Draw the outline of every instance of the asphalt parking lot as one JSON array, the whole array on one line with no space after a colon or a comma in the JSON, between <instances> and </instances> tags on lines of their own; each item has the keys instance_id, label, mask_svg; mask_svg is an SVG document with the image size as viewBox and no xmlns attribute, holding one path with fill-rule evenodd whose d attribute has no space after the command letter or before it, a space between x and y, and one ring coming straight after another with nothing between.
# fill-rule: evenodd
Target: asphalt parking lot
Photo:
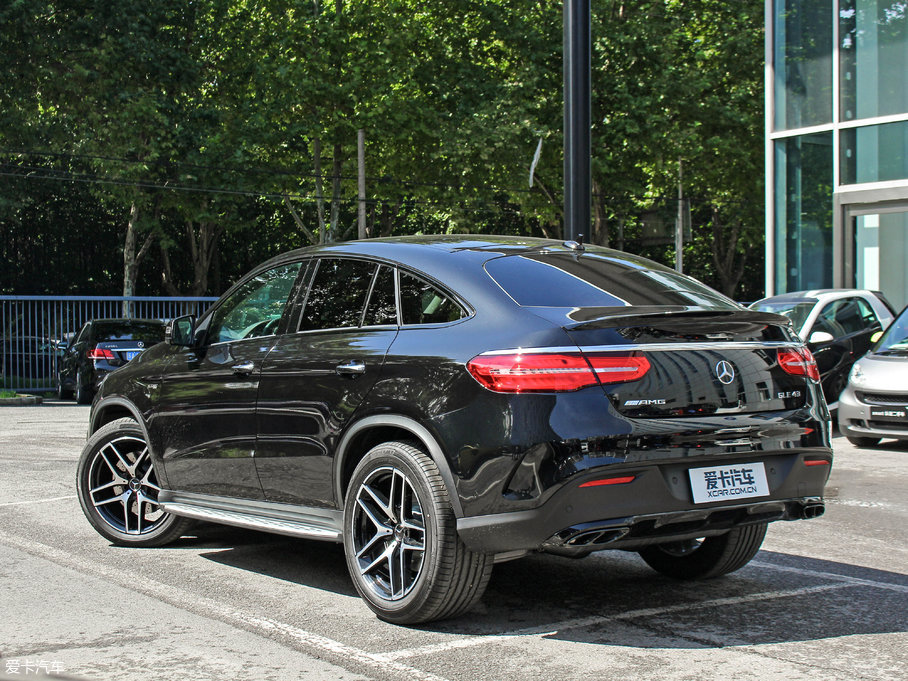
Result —
<instances>
[{"instance_id":1,"label":"asphalt parking lot","mask_svg":"<svg viewBox=\"0 0 908 681\"><path fill-rule=\"evenodd\" d=\"M115 548L94 532L82 515L74 490L76 461L85 439L88 408L51 401L39 407L0 407L0 679L67 677L91 680L324 679L526 680L619 679L791 679L904 680L908 662L908 444L888 441L873 449L857 449L838 436L826 515L816 520L772 524L762 551L747 567L727 577L700 583L678 583L654 574L635 554L607 551L579 561L540 555L497 566L481 607L462 619L409 628L379 622L354 593L340 546L207 525L165 549Z\"/></svg>"}]
</instances>

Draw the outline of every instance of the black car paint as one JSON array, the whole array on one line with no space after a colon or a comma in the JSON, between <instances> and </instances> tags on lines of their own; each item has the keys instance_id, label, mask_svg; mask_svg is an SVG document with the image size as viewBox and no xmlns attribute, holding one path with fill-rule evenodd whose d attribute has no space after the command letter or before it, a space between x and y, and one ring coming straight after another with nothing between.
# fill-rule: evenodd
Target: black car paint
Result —
<instances>
[{"instance_id":1,"label":"black car paint","mask_svg":"<svg viewBox=\"0 0 908 681\"><path fill-rule=\"evenodd\" d=\"M465 319L440 325L379 327L293 333L302 301L289 305L276 335L195 348L156 347L108 378L92 411L92 431L127 412L140 419L160 477L168 490L268 502L276 509L297 505L340 510L352 466L368 447L386 437L419 440L442 469L466 543L484 551L536 548L555 531L580 523L693 510L684 471L694 465L766 461L773 499L740 505L744 514L775 504L771 519L795 517L793 508L776 502L821 497L829 467L795 468L808 455L831 460L827 409L816 384L775 373L781 385L801 390L799 396L768 395L760 410L739 410L715 384L707 388L696 414L628 413L620 403L627 386L593 386L569 393L504 395L483 389L465 369L466 362L485 351L513 348L617 345L655 340L681 343L701 336L704 318L660 316L634 319L626 326L606 319L555 323L552 309L529 313L480 271L486 260L504 254L555 247L550 241L456 238L353 242L285 254L259 267L249 277L277 264L326 255L363 258L413 271L454 295L470 313ZM709 315L709 330L734 343L770 329L773 339L797 344L778 318L741 311L735 315ZM612 489L578 490L577 484L599 474L626 471L641 475L634 484ZM366 373L355 377L339 375L337 367L351 360L364 361ZM687 358L707 368L724 354L698 349ZM687 375L683 366L666 375L669 386ZM210 313L196 325L202 341ZM233 368L248 361L254 365L248 374ZM765 352L759 359L769 371L773 358Z\"/></svg>"}]
</instances>

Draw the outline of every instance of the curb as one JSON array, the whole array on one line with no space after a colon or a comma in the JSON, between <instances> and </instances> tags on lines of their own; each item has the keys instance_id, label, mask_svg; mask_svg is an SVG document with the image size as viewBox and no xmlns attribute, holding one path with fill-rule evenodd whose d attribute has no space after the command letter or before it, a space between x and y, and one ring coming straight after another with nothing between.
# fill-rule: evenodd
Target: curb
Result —
<instances>
[{"instance_id":1,"label":"curb","mask_svg":"<svg viewBox=\"0 0 908 681\"><path fill-rule=\"evenodd\" d=\"M17 395L16 397L8 398L0 398L0 407L5 406L24 406L39 405L43 403L43 398L39 396L27 395Z\"/></svg>"}]
</instances>

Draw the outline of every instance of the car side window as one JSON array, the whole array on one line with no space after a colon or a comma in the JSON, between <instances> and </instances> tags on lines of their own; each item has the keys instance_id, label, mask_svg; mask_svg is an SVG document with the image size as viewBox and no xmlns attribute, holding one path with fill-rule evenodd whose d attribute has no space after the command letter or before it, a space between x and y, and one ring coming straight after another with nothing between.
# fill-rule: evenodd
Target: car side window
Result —
<instances>
[{"instance_id":1,"label":"car side window","mask_svg":"<svg viewBox=\"0 0 908 681\"><path fill-rule=\"evenodd\" d=\"M402 320L402 324L420 324L441 323L455 321L467 316L465 311L452 298L424 280L407 273L400 272L400 299Z\"/></svg>"},{"instance_id":2,"label":"car side window","mask_svg":"<svg viewBox=\"0 0 908 681\"><path fill-rule=\"evenodd\" d=\"M377 265L366 261L336 258L324 258L319 260L316 272L308 294L300 324L299 331L355 327L359 326Z\"/></svg>"},{"instance_id":3,"label":"car side window","mask_svg":"<svg viewBox=\"0 0 908 681\"><path fill-rule=\"evenodd\" d=\"M813 325L812 332L821 331L827 332L835 338L840 338L847 334L835 320L836 303L834 302L826 305L821 311Z\"/></svg>"},{"instance_id":4,"label":"car side window","mask_svg":"<svg viewBox=\"0 0 908 681\"><path fill-rule=\"evenodd\" d=\"M397 325L397 313L394 277L394 270L390 267L383 265L378 268L373 284L372 289L363 322L363 326L392 325Z\"/></svg>"},{"instance_id":5,"label":"car side window","mask_svg":"<svg viewBox=\"0 0 908 681\"><path fill-rule=\"evenodd\" d=\"M855 301L859 309L864 328L869 328L880 323L877 315L870 304L865 300L860 298L856 298Z\"/></svg>"},{"instance_id":6,"label":"car side window","mask_svg":"<svg viewBox=\"0 0 908 681\"><path fill-rule=\"evenodd\" d=\"M209 327L208 334L209 344L263 336L274 334L286 307L294 283L301 267L301 262L276 267L258 274L234 291L213 314Z\"/></svg>"},{"instance_id":7,"label":"car side window","mask_svg":"<svg viewBox=\"0 0 908 681\"><path fill-rule=\"evenodd\" d=\"M835 321L843 330L847 334L859 333L865 329L860 309L858 306L856 298L850 298L834 302L833 306L835 310Z\"/></svg>"}]
</instances>

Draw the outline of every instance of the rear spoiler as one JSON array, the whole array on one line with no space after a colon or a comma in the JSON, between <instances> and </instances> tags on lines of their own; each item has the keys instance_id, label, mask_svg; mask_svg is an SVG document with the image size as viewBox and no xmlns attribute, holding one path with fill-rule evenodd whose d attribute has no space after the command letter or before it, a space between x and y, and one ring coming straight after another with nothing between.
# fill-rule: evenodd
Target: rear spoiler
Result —
<instances>
[{"instance_id":1,"label":"rear spoiler","mask_svg":"<svg viewBox=\"0 0 908 681\"><path fill-rule=\"evenodd\" d=\"M712 322L726 322L733 325L789 327L791 323L790 319L782 315L745 309L725 309L719 310L680 306L623 307L571 308L537 308L533 310L536 314L556 323L566 330L578 330L652 326L661 327L671 326L675 330L693 333L702 332L702 323L708 320Z\"/></svg>"}]
</instances>

